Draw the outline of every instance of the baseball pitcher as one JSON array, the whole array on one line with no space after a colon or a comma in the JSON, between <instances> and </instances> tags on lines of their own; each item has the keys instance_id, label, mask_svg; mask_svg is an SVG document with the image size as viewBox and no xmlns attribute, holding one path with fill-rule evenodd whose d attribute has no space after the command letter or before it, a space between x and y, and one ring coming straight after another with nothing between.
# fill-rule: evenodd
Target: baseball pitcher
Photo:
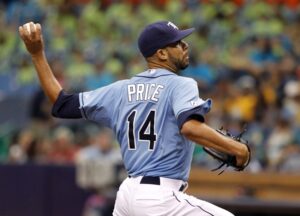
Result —
<instances>
[{"instance_id":1,"label":"baseball pitcher","mask_svg":"<svg viewBox=\"0 0 300 216\"><path fill-rule=\"evenodd\" d=\"M52 112L53 116L61 118L82 118L103 124L114 130L120 146L123 159L128 175L121 185L118 191L113 216L232 216L231 213L210 203L185 194L191 164L194 142L214 151L231 156L228 164L242 169L247 165L250 159L250 154L246 145L213 129L204 123L205 114L211 109L212 101L200 99L196 82L192 79L179 76L178 72L189 65L189 46L183 39L193 32L194 28L180 30L174 23L167 21L160 21L147 25L141 32L138 39L138 46L148 65L148 69L129 79L118 81L109 85L92 91L75 94L66 93L56 79L53 74L45 56L41 25L31 22L19 27L19 32L31 56L43 89L53 104Z\"/></svg>"}]
</instances>

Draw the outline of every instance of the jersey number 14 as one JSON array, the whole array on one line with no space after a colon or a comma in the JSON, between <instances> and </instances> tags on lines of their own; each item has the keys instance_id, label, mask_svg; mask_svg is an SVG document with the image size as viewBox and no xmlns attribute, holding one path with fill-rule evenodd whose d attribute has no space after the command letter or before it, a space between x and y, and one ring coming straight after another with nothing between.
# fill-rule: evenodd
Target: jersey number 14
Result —
<instances>
[{"instance_id":1,"label":"jersey number 14","mask_svg":"<svg viewBox=\"0 0 300 216\"><path fill-rule=\"evenodd\" d=\"M144 140L149 141L149 150L153 150L155 145L156 137L154 126L155 124L155 110L151 110L148 115L146 119L142 125L138 130L139 140ZM135 128L135 124L136 110L135 110L130 113L130 114L127 119L128 123L128 138L129 148L130 150L134 150L136 149L136 145L135 132L134 134Z\"/></svg>"}]
</instances>

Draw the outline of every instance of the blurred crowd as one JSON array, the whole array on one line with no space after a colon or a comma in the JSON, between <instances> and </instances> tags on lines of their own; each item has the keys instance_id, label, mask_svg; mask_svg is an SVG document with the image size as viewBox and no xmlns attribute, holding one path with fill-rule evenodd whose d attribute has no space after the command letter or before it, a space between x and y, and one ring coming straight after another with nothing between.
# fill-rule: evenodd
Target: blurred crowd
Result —
<instances>
[{"instance_id":1,"label":"blurred crowd","mask_svg":"<svg viewBox=\"0 0 300 216\"><path fill-rule=\"evenodd\" d=\"M40 89L31 60L17 34L18 26L30 21L42 23L46 52L51 66L56 76L66 90L72 92L86 91L101 87L120 79L126 79L146 69L145 63L137 48L137 39L139 32L145 24L159 20L170 20L182 28L194 26L197 32L187 39L191 50L190 67L183 71L181 75L192 77L198 82L200 97L213 99L213 107L206 119L207 124L215 128L224 127L236 136L245 129L244 138L249 141L253 153L249 171L256 172L268 170L286 172L292 172L300 169L300 4L298 0L159 0L153 1L130 0L5 0L0 3L0 93L0 102L15 94L30 98L30 121L23 127L8 133L0 133L0 158L2 162L19 163L31 162L44 163L72 163L84 152L92 157L114 152L112 158L118 157L114 150L118 147L111 133L96 125L79 120L58 120L50 116L51 106ZM194 154L194 165L213 167L216 163L204 153L201 148L197 147ZM103 147L102 140L109 140L111 148ZM89 148L97 143L96 148ZM111 138L103 138L103 134Z\"/></svg>"}]
</instances>

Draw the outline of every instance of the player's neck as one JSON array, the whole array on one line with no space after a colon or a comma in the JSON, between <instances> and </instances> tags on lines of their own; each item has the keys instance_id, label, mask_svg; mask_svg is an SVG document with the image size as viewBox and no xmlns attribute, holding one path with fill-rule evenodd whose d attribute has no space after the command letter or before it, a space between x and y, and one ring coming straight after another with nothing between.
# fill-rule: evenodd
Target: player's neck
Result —
<instances>
[{"instance_id":1,"label":"player's neck","mask_svg":"<svg viewBox=\"0 0 300 216\"><path fill-rule=\"evenodd\" d=\"M177 74L178 73L178 69L177 68L166 63L154 61L148 61L147 64L148 64L148 68L151 69L156 69L160 68L165 69Z\"/></svg>"}]
</instances>

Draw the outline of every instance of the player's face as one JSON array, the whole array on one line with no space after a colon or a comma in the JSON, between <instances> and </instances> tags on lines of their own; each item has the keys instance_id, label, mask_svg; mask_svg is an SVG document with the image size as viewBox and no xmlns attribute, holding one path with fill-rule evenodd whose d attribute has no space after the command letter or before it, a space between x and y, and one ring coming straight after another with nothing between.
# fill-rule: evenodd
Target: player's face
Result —
<instances>
[{"instance_id":1,"label":"player's face","mask_svg":"<svg viewBox=\"0 0 300 216\"><path fill-rule=\"evenodd\" d=\"M175 66L177 70L182 70L186 68L189 64L188 48L188 44L185 41L181 40L169 45L167 48L167 50L169 54L169 60L171 64Z\"/></svg>"}]
</instances>

